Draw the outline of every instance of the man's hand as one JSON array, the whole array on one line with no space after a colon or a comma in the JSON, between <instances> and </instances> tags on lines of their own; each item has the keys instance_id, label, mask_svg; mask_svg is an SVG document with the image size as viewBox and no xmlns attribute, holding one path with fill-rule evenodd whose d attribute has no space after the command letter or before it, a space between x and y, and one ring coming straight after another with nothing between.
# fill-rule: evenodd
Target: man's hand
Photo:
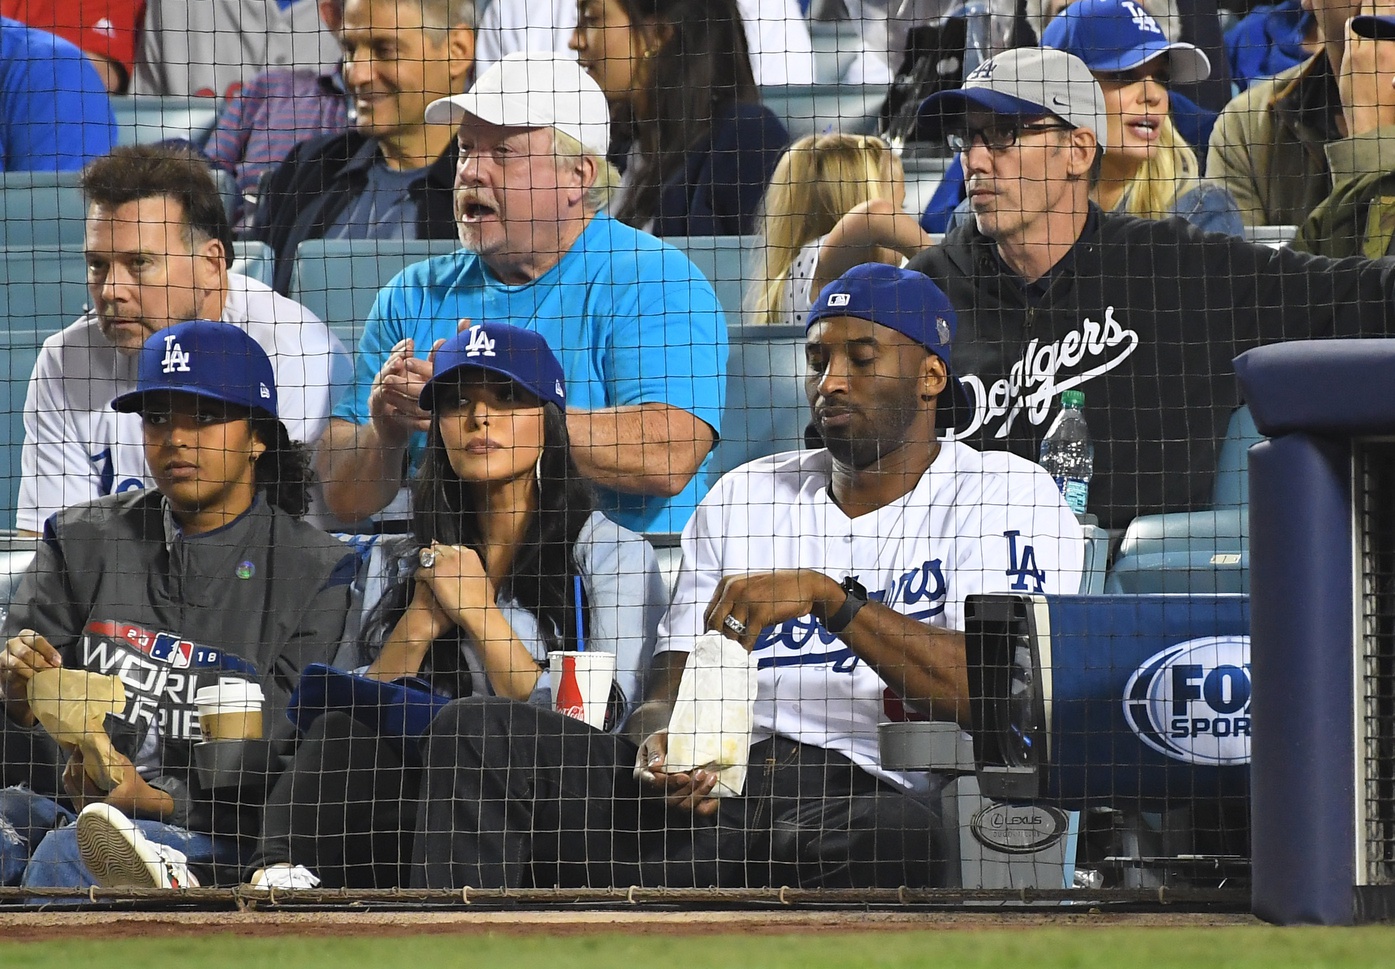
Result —
<instances>
[{"instance_id":1,"label":"man's hand","mask_svg":"<svg viewBox=\"0 0 1395 969\"><path fill-rule=\"evenodd\" d=\"M739 642L747 650L753 649L762 629L787 620L811 614L821 621L841 606L846 594L838 583L822 573L813 570L801 569L727 576L719 582L704 616L705 627ZM724 622L730 616L746 629L740 635Z\"/></svg>"},{"instance_id":2,"label":"man's hand","mask_svg":"<svg viewBox=\"0 0 1395 969\"><path fill-rule=\"evenodd\" d=\"M1339 79L1339 90L1349 136L1367 133L1395 123L1395 41L1375 40L1355 35L1349 21L1346 28L1346 40ZM1367 0L1360 9L1363 14L1395 16L1395 3L1390 0Z\"/></svg>"},{"instance_id":3,"label":"man's hand","mask_svg":"<svg viewBox=\"0 0 1395 969\"><path fill-rule=\"evenodd\" d=\"M57 649L32 629L24 629L16 636L9 639L0 655L0 688L8 715L22 726L32 726L36 720L28 703L28 683L36 673L42 670L62 667L62 659Z\"/></svg>"},{"instance_id":4,"label":"man's hand","mask_svg":"<svg viewBox=\"0 0 1395 969\"><path fill-rule=\"evenodd\" d=\"M76 809L80 811L89 803L105 802L133 818L163 819L174 812L174 800L168 793L151 787L139 774L130 760L116 750L112 752L111 767L122 770L123 779L117 787L108 792L101 789L88 774L84 754L80 748L74 748L63 773L63 784Z\"/></svg>"},{"instance_id":5,"label":"man's hand","mask_svg":"<svg viewBox=\"0 0 1395 969\"><path fill-rule=\"evenodd\" d=\"M426 431L430 425L430 414L418 406L421 391L434 372L434 355L444 340L438 340L433 346L429 358L424 361L414 357L414 340L406 338L394 345L373 383L368 397L369 413L380 440L385 444L400 447L406 443L414 431Z\"/></svg>"},{"instance_id":6,"label":"man's hand","mask_svg":"<svg viewBox=\"0 0 1395 969\"><path fill-rule=\"evenodd\" d=\"M652 734L639 746L634 772L637 781L662 795L671 806L707 818L718 810L718 801L710 795L718 780L716 772L699 769L688 773L671 773L664 770L667 747L667 730L661 730Z\"/></svg>"}]
</instances>

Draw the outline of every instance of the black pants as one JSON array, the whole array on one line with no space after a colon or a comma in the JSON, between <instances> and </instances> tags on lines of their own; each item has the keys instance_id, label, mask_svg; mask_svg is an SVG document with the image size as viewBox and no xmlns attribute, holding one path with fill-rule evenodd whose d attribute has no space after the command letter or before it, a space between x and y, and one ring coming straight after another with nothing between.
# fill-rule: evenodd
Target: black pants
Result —
<instances>
[{"instance_id":1,"label":"black pants","mask_svg":"<svg viewBox=\"0 0 1395 969\"><path fill-rule=\"evenodd\" d=\"M330 712L316 720L298 747L291 767L281 776L267 799L260 843L249 870L287 862L304 865L316 873L326 888L385 888L407 885L410 879L407 867L416 820L420 769L405 766L401 752L368 727L343 712Z\"/></svg>"},{"instance_id":2,"label":"black pants","mask_svg":"<svg viewBox=\"0 0 1395 969\"><path fill-rule=\"evenodd\" d=\"M715 821L671 808L633 779L635 745L547 710L495 698L471 697L453 702L433 722L423 740L424 771L413 877L418 887L724 886L888 887L940 884L940 819L929 805L880 782L837 753L777 738L753 746L745 796L723 800Z\"/></svg>"}]
</instances>

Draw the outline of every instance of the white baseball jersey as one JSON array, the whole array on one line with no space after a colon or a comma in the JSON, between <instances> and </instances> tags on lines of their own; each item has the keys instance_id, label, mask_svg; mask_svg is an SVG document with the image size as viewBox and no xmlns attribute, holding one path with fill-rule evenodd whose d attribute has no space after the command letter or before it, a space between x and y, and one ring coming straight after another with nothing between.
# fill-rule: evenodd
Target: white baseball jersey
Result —
<instances>
[{"instance_id":1,"label":"white baseball jersey","mask_svg":"<svg viewBox=\"0 0 1395 969\"><path fill-rule=\"evenodd\" d=\"M117 413L109 405L115 396L135 389L138 355L122 355L102 336L96 317L90 313L44 341L28 386L24 414L25 435L16 528L38 532L55 511L105 495L153 485L144 456L141 416ZM279 413L292 439L313 444L323 432L336 397L346 386L352 367L340 341L305 307L244 276L229 273L229 292L222 319L245 329L268 354L276 377Z\"/></svg>"},{"instance_id":2,"label":"white baseball jersey","mask_svg":"<svg viewBox=\"0 0 1395 969\"><path fill-rule=\"evenodd\" d=\"M826 450L791 452L752 462L723 476L700 505L682 535L683 558L673 601L662 623L657 651L688 651L703 629L703 615L722 576L775 569L811 568L840 582L850 575L866 586L870 598L929 625L962 631L965 597L984 592L1060 593L1078 590L1084 553L1083 533L1052 480L1038 465L1005 452L981 454L965 444L945 442L933 464L911 492L887 506L850 520L831 498L831 458ZM764 630L753 651L759 666L753 739L776 735L837 751L875 775L914 791L927 788L926 775L882 770L879 762L878 724L895 716L886 707L901 704L879 675L809 614Z\"/></svg>"}]
</instances>

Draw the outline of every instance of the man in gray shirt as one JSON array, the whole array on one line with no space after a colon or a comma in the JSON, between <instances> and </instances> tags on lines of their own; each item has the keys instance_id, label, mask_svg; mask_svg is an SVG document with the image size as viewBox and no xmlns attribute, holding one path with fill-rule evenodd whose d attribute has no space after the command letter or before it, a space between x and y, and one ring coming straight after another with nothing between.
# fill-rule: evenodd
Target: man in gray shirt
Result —
<instances>
[{"instance_id":1,"label":"man in gray shirt","mask_svg":"<svg viewBox=\"0 0 1395 969\"><path fill-rule=\"evenodd\" d=\"M346 0L340 39L343 55L343 79L353 107L354 121L350 131L320 136L300 143L263 183L250 234L271 246L276 258L274 289L286 294L292 278L294 254L301 241L317 238L457 238L452 199L456 153L453 126L425 122L425 108L435 99L463 92L473 64L476 0Z\"/></svg>"}]
</instances>

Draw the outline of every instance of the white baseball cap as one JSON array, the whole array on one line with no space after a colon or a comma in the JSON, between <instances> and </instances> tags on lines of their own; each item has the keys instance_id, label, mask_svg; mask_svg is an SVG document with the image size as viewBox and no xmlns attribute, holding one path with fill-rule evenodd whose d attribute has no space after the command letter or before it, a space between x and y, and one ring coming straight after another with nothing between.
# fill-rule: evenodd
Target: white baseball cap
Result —
<instances>
[{"instance_id":1,"label":"white baseball cap","mask_svg":"<svg viewBox=\"0 0 1395 969\"><path fill-rule=\"evenodd\" d=\"M530 51L509 54L485 71L467 93L441 98L428 105L424 120L429 124L458 124L467 113L499 126L526 128L553 127L577 140L589 151L604 157L609 147L610 119L608 104L596 81L573 58L559 53Z\"/></svg>"},{"instance_id":2,"label":"white baseball cap","mask_svg":"<svg viewBox=\"0 0 1395 969\"><path fill-rule=\"evenodd\" d=\"M1054 115L1071 126L1092 131L1100 148L1105 149L1108 125L1102 90L1090 70L1081 59L1065 51L1047 48L1016 48L1004 52L982 63L966 77L961 89L938 92L925 100L918 111L923 135L935 137L973 106L1008 116Z\"/></svg>"}]
</instances>

